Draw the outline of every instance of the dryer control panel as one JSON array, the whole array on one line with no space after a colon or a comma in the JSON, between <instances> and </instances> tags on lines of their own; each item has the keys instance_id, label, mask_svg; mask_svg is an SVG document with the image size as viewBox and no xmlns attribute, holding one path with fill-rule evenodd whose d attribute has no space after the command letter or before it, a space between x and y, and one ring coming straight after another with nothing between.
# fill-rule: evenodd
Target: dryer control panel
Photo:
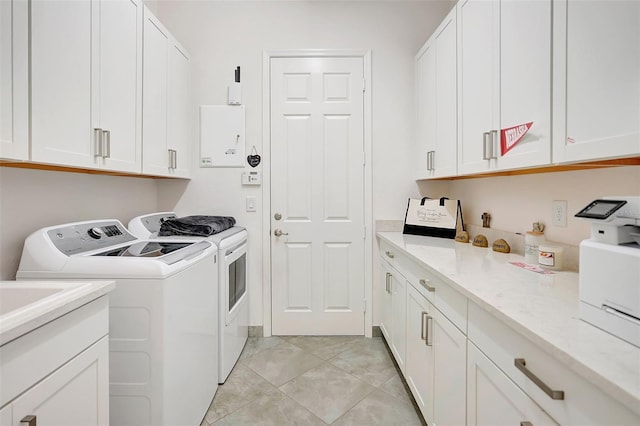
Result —
<instances>
[{"instance_id":1,"label":"dryer control panel","mask_svg":"<svg viewBox=\"0 0 640 426\"><path fill-rule=\"evenodd\" d=\"M67 256L87 252L136 240L119 221L113 220L111 221L101 221L83 222L52 229L47 232L48 237L55 247Z\"/></svg>"}]
</instances>

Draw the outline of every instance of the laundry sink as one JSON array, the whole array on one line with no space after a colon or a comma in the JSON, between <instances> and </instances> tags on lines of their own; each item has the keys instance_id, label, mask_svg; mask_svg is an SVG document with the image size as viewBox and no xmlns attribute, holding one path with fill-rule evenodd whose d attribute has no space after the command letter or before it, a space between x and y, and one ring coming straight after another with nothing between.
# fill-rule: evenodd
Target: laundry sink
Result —
<instances>
[{"instance_id":1,"label":"laundry sink","mask_svg":"<svg viewBox=\"0 0 640 426\"><path fill-rule=\"evenodd\" d=\"M0 346L32 330L81 306L86 303L111 291L116 285L111 281L9 281L0 281Z\"/></svg>"},{"instance_id":2,"label":"laundry sink","mask_svg":"<svg viewBox=\"0 0 640 426\"><path fill-rule=\"evenodd\" d=\"M66 289L60 288L9 287L8 287L0 287L0 320L5 315L17 309L19 309L65 290Z\"/></svg>"}]
</instances>

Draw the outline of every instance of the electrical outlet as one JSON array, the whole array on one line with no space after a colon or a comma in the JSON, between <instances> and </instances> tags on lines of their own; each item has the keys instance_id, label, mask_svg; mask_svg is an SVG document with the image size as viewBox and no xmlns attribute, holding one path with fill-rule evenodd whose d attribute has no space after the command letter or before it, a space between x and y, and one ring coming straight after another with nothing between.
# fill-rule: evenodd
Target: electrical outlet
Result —
<instances>
[{"instance_id":1,"label":"electrical outlet","mask_svg":"<svg viewBox=\"0 0 640 426\"><path fill-rule=\"evenodd\" d=\"M554 200L552 204L552 225L559 227L567 227L567 200Z\"/></svg>"}]
</instances>

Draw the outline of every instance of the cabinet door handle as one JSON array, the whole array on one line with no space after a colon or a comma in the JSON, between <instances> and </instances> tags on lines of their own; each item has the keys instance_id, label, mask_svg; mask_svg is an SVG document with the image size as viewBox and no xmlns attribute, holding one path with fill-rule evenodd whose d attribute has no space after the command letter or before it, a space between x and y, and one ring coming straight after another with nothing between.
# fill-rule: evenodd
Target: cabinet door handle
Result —
<instances>
[{"instance_id":1,"label":"cabinet door handle","mask_svg":"<svg viewBox=\"0 0 640 426\"><path fill-rule=\"evenodd\" d=\"M20 426L37 426L37 417L34 415L27 415L20 420Z\"/></svg>"},{"instance_id":2,"label":"cabinet door handle","mask_svg":"<svg viewBox=\"0 0 640 426\"><path fill-rule=\"evenodd\" d=\"M431 159L430 170L435 170L435 151L431 151Z\"/></svg>"},{"instance_id":3,"label":"cabinet door handle","mask_svg":"<svg viewBox=\"0 0 640 426\"><path fill-rule=\"evenodd\" d=\"M528 421L522 421L521 423L520 421L520 426L534 426L532 422Z\"/></svg>"},{"instance_id":4,"label":"cabinet door handle","mask_svg":"<svg viewBox=\"0 0 640 426\"><path fill-rule=\"evenodd\" d=\"M177 150L173 150L173 166L172 164L173 169L177 169Z\"/></svg>"},{"instance_id":5,"label":"cabinet door handle","mask_svg":"<svg viewBox=\"0 0 640 426\"><path fill-rule=\"evenodd\" d=\"M385 281L385 291L388 293L390 293L390 280L391 274L387 272L386 274Z\"/></svg>"},{"instance_id":6,"label":"cabinet door handle","mask_svg":"<svg viewBox=\"0 0 640 426\"><path fill-rule=\"evenodd\" d=\"M433 332L433 317L428 315L426 317L426 337L425 342L426 346L432 346L433 344L433 340L432 336Z\"/></svg>"},{"instance_id":7,"label":"cabinet door handle","mask_svg":"<svg viewBox=\"0 0 640 426\"><path fill-rule=\"evenodd\" d=\"M102 157L105 158L110 158L110 132L109 130L105 130L101 133L103 133L103 142Z\"/></svg>"},{"instance_id":8,"label":"cabinet door handle","mask_svg":"<svg viewBox=\"0 0 640 426\"><path fill-rule=\"evenodd\" d=\"M390 258L392 259L394 258L394 254L389 251L385 251L385 255Z\"/></svg>"},{"instance_id":9,"label":"cabinet door handle","mask_svg":"<svg viewBox=\"0 0 640 426\"><path fill-rule=\"evenodd\" d=\"M490 151L490 136L491 136L490 132L484 132L483 135L483 159L486 160L490 160L491 156Z\"/></svg>"},{"instance_id":10,"label":"cabinet door handle","mask_svg":"<svg viewBox=\"0 0 640 426\"><path fill-rule=\"evenodd\" d=\"M428 314L427 312L423 311L421 313L421 340L422 340L426 341L427 337L425 334L426 331L425 318Z\"/></svg>"},{"instance_id":11,"label":"cabinet door handle","mask_svg":"<svg viewBox=\"0 0 640 426\"><path fill-rule=\"evenodd\" d=\"M553 390L534 374L526 367L526 362L524 358L514 358L514 364L516 368L517 368L528 378L535 384L552 399L557 400L564 400L564 391Z\"/></svg>"},{"instance_id":12,"label":"cabinet door handle","mask_svg":"<svg viewBox=\"0 0 640 426\"><path fill-rule=\"evenodd\" d=\"M491 153L490 157L493 159L497 159L498 145L497 147L498 141L498 131L496 130L492 130L491 133Z\"/></svg>"},{"instance_id":13,"label":"cabinet door handle","mask_svg":"<svg viewBox=\"0 0 640 426\"><path fill-rule=\"evenodd\" d=\"M102 157L103 155L103 133L102 129L98 128L94 128L94 146L95 148L94 153L94 157Z\"/></svg>"},{"instance_id":14,"label":"cabinet door handle","mask_svg":"<svg viewBox=\"0 0 640 426\"><path fill-rule=\"evenodd\" d=\"M435 292L436 290L436 288L432 286L429 285L430 281L431 280L425 279L420 279L420 284L424 287L430 292Z\"/></svg>"}]
</instances>

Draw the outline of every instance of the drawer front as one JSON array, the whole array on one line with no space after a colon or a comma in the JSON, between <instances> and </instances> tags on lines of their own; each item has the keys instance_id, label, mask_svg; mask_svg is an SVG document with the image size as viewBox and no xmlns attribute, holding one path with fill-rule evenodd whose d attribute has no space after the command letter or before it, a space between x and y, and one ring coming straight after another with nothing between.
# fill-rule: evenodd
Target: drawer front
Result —
<instances>
[{"instance_id":1,"label":"drawer front","mask_svg":"<svg viewBox=\"0 0 640 426\"><path fill-rule=\"evenodd\" d=\"M469 303L469 321L468 338L498 366L514 382L559 423L565 425L635 425L640 424L640 418L624 406L606 395L586 380L570 370L563 364L540 349L527 339L475 304ZM547 392L562 391L564 399L553 399ZM520 367L516 366L516 358L518 361Z\"/></svg>"},{"instance_id":2,"label":"drawer front","mask_svg":"<svg viewBox=\"0 0 640 426\"><path fill-rule=\"evenodd\" d=\"M453 288L426 266L420 265L405 255L396 256L396 267L419 292L431 302L458 328L466 335L467 330L467 298Z\"/></svg>"},{"instance_id":3,"label":"drawer front","mask_svg":"<svg viewBox=\"0 0 640 426\"><path fill-rule=\"evenodd\" d=\"M399 249L395 248L388 243L380 239L380 256L387 261L390 265L395 266L396 262L396 258L400 251Z\"/></svg>"}]
</instances>

